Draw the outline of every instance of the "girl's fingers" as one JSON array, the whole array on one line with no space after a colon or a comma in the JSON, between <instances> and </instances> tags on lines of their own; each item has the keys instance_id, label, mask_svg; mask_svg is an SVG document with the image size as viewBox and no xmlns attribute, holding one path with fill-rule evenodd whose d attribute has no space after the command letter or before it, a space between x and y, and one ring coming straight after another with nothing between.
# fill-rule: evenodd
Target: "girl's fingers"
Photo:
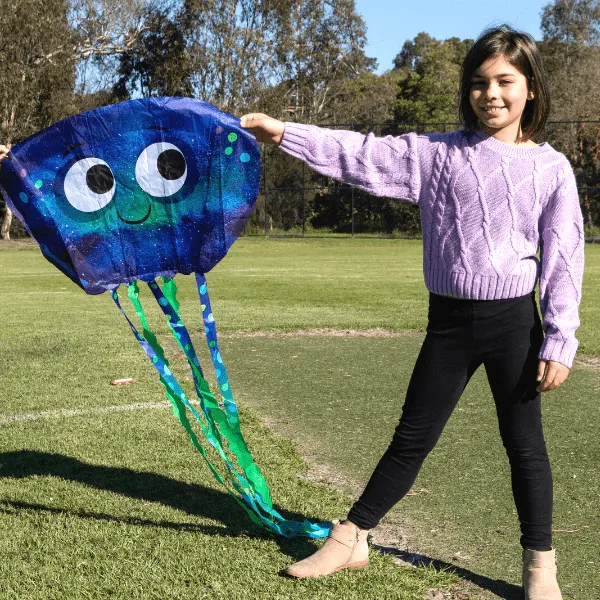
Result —
<instances>
[{"instance_id":1,"label":"girl's fingers","mask_svg":"<svg viewBox=\"0 0 600 600\"><path fill-rule=\"evenodd\" d=\"M544 362L545 366L545 372L542 380L538 386L537 391L542 392L549 391L557 388L568 378L569 372L569 368L555 361L540 361L538 365L538 378L539 376L540 367Z\"/></svg>"},{"instance_id":2,"label":"girl's fingers","mask_svg":"<svg viewBox=\"0 0 600 600\"><path fill-rule=\"evenodd\" d=\"M547 361L543 360L539 360L538 365L537 376L536 381L538 382L542 382L546 371Z\"/></svg>"},{"instance_id":3,"label":"girl's fingers","mask_svg":"<svg viewBox=\"0 0 600 600\"><path fill-rule=\"evenodd\" d=\"M250 113L240 117L240 125L244 128L249 129L255 136L259 142L275 143L276 144L280 143L284 132L284 123L265 114L261 113Z\"/></svg>"},{"instance_id":4,"label":"girl's fingers","mask_svg":"<svg viewBox=\"0 0 600 600\"><path fill-rule=\"evenodd\" d=\"M256 124L264 118L268 118L266 114L260 113L251 113L244 115L240 118L240 122L241 126L249 128Z\"/></svg>"}]
</instances>

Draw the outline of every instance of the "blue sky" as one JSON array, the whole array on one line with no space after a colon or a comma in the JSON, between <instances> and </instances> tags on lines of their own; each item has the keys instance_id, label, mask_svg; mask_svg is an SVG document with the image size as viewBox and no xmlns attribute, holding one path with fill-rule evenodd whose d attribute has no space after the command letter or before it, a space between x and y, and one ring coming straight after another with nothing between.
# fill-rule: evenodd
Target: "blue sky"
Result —
<instances>
[{"instance_id":1,"label":"blue sky","mask_svg":"<svg viewBox=\"0 0 600 600\"><path fill-rule=\"evenodd\" d=\"M356 8L367 24L367 55L376 58L379 64L378 73L391 69L393 59L400 50L405 40L413 38L423 30L439 40L451 37L468 38L476 38L481 31L490 25L506 22L529 33L537 40L541 39L540 27L540 13L549 0L413 0L355 0Z\"/></svg>"}]
</instances>

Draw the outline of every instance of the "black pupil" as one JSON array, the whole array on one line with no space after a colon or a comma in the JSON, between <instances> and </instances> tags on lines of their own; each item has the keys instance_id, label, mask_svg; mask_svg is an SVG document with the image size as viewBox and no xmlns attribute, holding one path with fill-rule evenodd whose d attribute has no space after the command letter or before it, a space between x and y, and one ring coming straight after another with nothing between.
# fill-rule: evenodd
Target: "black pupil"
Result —
<instances>
[{"instance_id":1,"label":"black pupil","mask_svg":"<svg viewBox=\"0 0 600 600\"><path fill-rule=\"evenodd\" d=\"M86 182L91 191L97 194L103 194L109 192L112 188L114 184L114 177L109 167L105 165L99 164L93 166L87 171L86 178Z\"/></svg>"},{"instance_id":2,"label":"black pupil","mask_svg":"<svg viewBox=\"0 0 600 600\"><path fill-rule=\"evenodd\" d=\"M184 175L186 167L185 159L183 155L180 151L173 149L164 150L158 157L157 162L157 168L160 174L164 179L171 180L176 180Z\"/></svg>"}]
</instances>

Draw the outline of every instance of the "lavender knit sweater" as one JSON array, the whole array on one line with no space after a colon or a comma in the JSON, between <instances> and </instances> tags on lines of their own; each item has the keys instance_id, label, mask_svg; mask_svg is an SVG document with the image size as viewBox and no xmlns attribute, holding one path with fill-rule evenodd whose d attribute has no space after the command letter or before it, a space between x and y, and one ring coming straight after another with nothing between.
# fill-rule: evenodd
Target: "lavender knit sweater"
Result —
<instances>
[{"instance_id":1,"label":"lavender knit sweater","mask_svg":"<svg viewBox=\"0 0 600 600\"><path fill-rule=\"evenodd\" d=\"M583 222L574 175L567 158L546 143L534 148L520 148L505 144L482 132L419 135L411 133L398 137L379 138L354 132L323 129L314 126L286 123L281 148L289 154L301 159L318 172L361 188L375 195L408 200L420 206L423 239L425 284L430 291L439 294L471 299L504 299L530 294L540 279L540 301L545 338L538 357L571 367L578 343L574 335L579 323L578 315L584 260Z\"/></svg>"}]
</instances>

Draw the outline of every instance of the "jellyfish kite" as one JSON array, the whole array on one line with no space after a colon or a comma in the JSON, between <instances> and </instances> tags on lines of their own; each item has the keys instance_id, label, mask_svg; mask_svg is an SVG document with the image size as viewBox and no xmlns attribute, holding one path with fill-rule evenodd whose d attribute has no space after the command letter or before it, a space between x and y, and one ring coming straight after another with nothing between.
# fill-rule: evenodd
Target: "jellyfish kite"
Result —
<instances>
[{"instance_id":1,"label":"jellyfish kite","mask_svg":"<svg viewBox=\"0 0 600 600\"><path fill-rule=\"evenodd\" d=\"M286 520L273 507L269 489L244 440L237 408L220 352L205 276L224 256L241 231L255 204L260 176L260 156L255 138L239 126L239 119L203 102L184 98L155 98L134 100L108 106L65 119L16 145L1 165L0 180L7 203L39 245L44 256L88 294L99 294L108 291L159 375L174 413L217 480L223 484L254 522L287 537L302 535L315 538L327 536L331 524ZM195 273L207 342L215 372L220 399L210 390L188 332L180 316L174 275ZM166 318L173 337L188 361L199 402L192 402L172 374L163 349L149 327L139 296L139 283L147 284ZM123 283L141 324L139 330L122 307L117 290ZM211 463L198 431L215 449L225 467L227 478Z\"/></svg>"}]
</instances>

